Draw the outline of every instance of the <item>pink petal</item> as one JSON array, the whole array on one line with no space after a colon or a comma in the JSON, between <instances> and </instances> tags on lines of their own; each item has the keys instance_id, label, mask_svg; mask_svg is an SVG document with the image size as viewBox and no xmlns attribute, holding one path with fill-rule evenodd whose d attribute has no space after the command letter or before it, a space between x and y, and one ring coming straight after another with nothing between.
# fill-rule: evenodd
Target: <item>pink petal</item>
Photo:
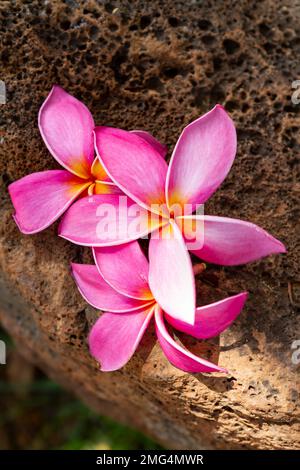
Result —
<instances>
[{"instance_id":1,"label":"pink petal","mask_svg":"<svg viewBox=\"0 0 300 470\"><path fill-rule=\"evenodd\" d=\"M167 165L165 161L157 151L144 139L130 132L118 129L106 127L97 127L94 132L95 134L95 144L99 158L103 165L107 173L115 184L121 188L127 195L143 207L159 213L159 208L154 206L165 205L165 196L164 189L167 170Z\"/></svg>"},{"instance_id":2,"label":"pink petal","mask_svg":"<svg viewBox=\"0 0 300 470\"><path fill-rule=\"evenodd\" d=\"M96 264L101 274L107 283L119 292L129 297L146 300L153 299L148 283L148 273L149 269L148 262L137 241L117 246L102 248L93 248L94 256Z\"/></svg>"},{"instance_id":3,"label":"pink petal","mask_svg":"<svg viewBox=\"0 0 300 470\"><path fill-rule=\"evenodd\" d=\"M21 232L28 234L39 232L46 228L54 222L89 185L90 183L75 176L64 170L51 170L31 174L20 179L9 185L8 189L16 212L14 218Z\"/></svg>"},{"instance_id":4,"label":"pink petal","mask_svg":"<svg viewBox=\"0 0 300 470\"><path fill-rule=\"evenodd\" d=\"M48 149L55 159L64 167L76 175L85 178L90 178L90 171L94 158L93 134L94 122L91 114L85 105L58 86L54 86L41 108L39 114L39 128L44 141Z\"/></svg>"},{"instance_id":5,"label":"pink petal","mask_svg":"<svg viewBox=\"0 0 300 470\"><path fill-rule=\"evenodd\" d=\"M93 183L92 182L90 186L89 187L86 195L91 196L101 194L120 194L118 195L124 194L114 183L107 181L98 181Z\"/></svg>"},{"instance_id":6,"label":"pink petal","mask_svg":"<svg viewBox=\"0 0 300 470\"><path fill-rule=\"evenodd\" d=\"M113 313L104 313L97 321L90 332L89 339L90 352L95 359L100 363L102 371L114 371L124 366L130 359L136 350L150 321L153 314L153 307L135 312L119 314Z\"/></svg>"},{"instance_id":7,"label":"pink petal","mask_svg":"<svg viewBox=\"0 0 300 470\"><path fill-rule=\"evenodd\" d=\"M127 297L114 290L109 284L108 285L99 273L96 266L92 265L71 263L72 272L78 288L81 294L87 302L97 309L120 313L135 310L144 306L145 302Z\"/></svg>"},{"instance_id":8,"label":"pink petal","mask_svg":"<svg viewBox=\"0 0 300 470\"><path fill-rule=\"evenodd\" d=\"M63 218L59 228L59 235L67 239L76 244L90 246L109 246L121 244L143 237L160 226L162 222L159 216L150 213L124 195L122 196L111 194L105 195L96 195L89 197L82 198L74 204Z\"/></svg>"},{"instance_id":9,"label":"pink petal","mask_svg":"<svg viewBox=\"0 0 300 470\"><path fill-rule=\"evenodd\" d=\"M194 324L195 314L195 285L193 271L191 261L183 239L178 227L171 218L169 224L152 235L149 246L149 284L153 295L160 306L171 316L186 322L190 324Z\"/></svg>"},{"instance_id":10,"label":"pink petal","mask_svg":"<svg viewBox=\"0 0 300 470\"><path fill-rule=\"evenodd\" d=\"M93 191L93 194L97 195L98 194L120 194L118 195L124 194L121 190L121 189L117 187L114 183L107 181L97 181L95 184Z\"/></svg>"},{"instance_id":11,"label":"pink petal","mask_svg":"<svg viewBox=\"0 0 300 470\"><path fill-rule=\"evenodd\" d=\"M227 373L227 370L212 363L204 359L199 358L181 346L171 337L166 328L164 322L162 310L157 306L155 310L155 321L157 337L164 353L171 364L184 371L192 373L209 372L222 372Z\"/></svg>"},{"instance_id":12,"label":"pink petal","mask_svg":"<svg viewBox=\"0 0 300 470\"><path fill-rule=\"evenodd\" d=\"M205 306L199 307L196 310L195 325L190 325L184 322L177 320L166 314L167 321L176 329L199 339L207 339L218 335L223 331L230 326L240 313L244 305L247 298L247 291L239 294Z\"/></svg>"},{"instance_id":13,"label":"pink petal","mask_svg":"<svg viewBox=\"0 0 300 470\"><path fill-rule=\"evenodd\" d=\"M129 132L131 132L147 141L162 157L163 158L165 158L168 150L166 145L162 144L148 132L143 130L133 130Z\"/></svg>"},{"instance_id":14,"label":"pink petal","mask_svg":"<svg viewBox=\"0 0 300 470\"><path fill-rule=\"evenodd\" d=\"M96 157L93 162L92 166L91 167L91 173L94 179L99 181L106 182L111 182L111 181L104 169L98 157Z\"/></svg>"},{"instance_id":15,"label":"pink petal","mask_svg":"<svg viewBox=\"0 0 300 470\"><path fill-rule=\"evenodd\" d=\"M202 226L204 220L204 243L202 248L190 251L200 258L208 262L223 265L237 265L247 263L268 255L278 253L283 253L286 251L284 245L264 230L254 224L237 219L213 216L191 216Z\"/></svg>"},{"instance_id":16,"label":"pink petal","mask_svg":"<svg viewBox=\"0 0 300 470\"><path fill-rule=\"evenodd\" d=\"M190 211L186 210L185 214L190 213L196 209L196 204L203 204L215 191L223 181L231 168L236 152L236 131L233 123L225 111L220 105L216 105L211 111L194 121L185 128L180 136L173 153L169 166L166 185L166 189L169 207L175 204L192 204Z\"/></svg>"}]
</instances>

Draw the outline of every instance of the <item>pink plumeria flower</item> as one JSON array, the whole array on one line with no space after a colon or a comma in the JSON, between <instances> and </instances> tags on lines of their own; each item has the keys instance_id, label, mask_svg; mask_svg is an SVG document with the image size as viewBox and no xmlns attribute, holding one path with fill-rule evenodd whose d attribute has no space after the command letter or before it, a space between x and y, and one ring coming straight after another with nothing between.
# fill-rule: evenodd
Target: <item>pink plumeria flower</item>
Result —
<instances>
[{"instance_id":1,"label":"pink plumeria flower","mask_svg":"<svg viewBox=\"0 0 300 470\"><path fill-rule=\"evenodd\" d=\"M94 253L96 265L72 264L73 276L82 295L92 306L105 312L97 321L90 332L89 343L91 353L101 365L101 371L114 371L124 366L133 355L152 317L154 317L157 337L163 351L168 360L176 367L190 373L209 372L228 372L224 368L196 356L176 342L169 333L165 325L164 318L176 329L200 339L210 338L218 335L234 321L241 311L247 298L246 292L222 300L203 307L198 307L195 312L195 324L192 326L185 322L176 319L164 312L151 290L148 282L149 270L148 262L137 241L131 243L105 248L95 248Z\"/></svg>"},{"instance_id":2,"label":"pink plumeria flower","mask_svg":"<svg viewBox=\"0 0 300 470\"><path fill-rule=\"evenodd\" d=\"M31 234L44 230L61 216L78 197L87 191L89 195L96 194L118 194L123 193L112 181L95 155L93 137L94 121L90 112L84 104L66 92L60 86L54 86L41 108L39 114L38 122L41 135L48 149L52 155L64 169L44 171L31 174L9 185L9 191L15 210L14 218L21 232ZM134 131L140 138L148 140L163 157L166 153L166 149L149 134L143 131Z\"/></svg>"},{"instance_id":3,"label":"pink plumeria flower","mask_svg":"<svg viewBox=\"0 0 300 470\"><path fill-rule=\"evenodd\" d=\"M203 239L199 248L190 250L204 261L224 265L237 265L253 261L269 254L285 252L285 248L282 243L254 224L236 219L214 216L193 214L198 204L204 204L220 185L230 170L236 154L236 132L234 124L221 105L217 105L209 112L188 125L181 134L173 152L169 166L156 150L138 136L123 130L106 127L96 127L95 132L95 144L100 161L113 182L118 185L129 198L139 204L142 212L137 217L147 232L146 213L160 217L160 222L156 221L156 229L152 234L149 246L149 259L150 263L149 282L152 292L160 306L175 318L193 324L195 319L195 288L191 261L186 251L186 242L189 249L194 238ZM60 229L60 235L75 243L98 247L107 245L107 234L97 230L98 220L95 215L97 206L102 203L103 197L96 195L92 202L87 198L75 204L63 219ZM125 217L120 222L122 236L113 238L108 242L112 245L127 242L130 237L126 236ZM140 238L141 234L137 229L136 233L130 233L131 239ZM172 209L178 206L182 208L182 216ZM155 223L148 227L148 232L155 229ZM117 206L118 196L110 201ZM83 210L86 215L84 219L79 217Z\"/></svg>"}]
</instances>

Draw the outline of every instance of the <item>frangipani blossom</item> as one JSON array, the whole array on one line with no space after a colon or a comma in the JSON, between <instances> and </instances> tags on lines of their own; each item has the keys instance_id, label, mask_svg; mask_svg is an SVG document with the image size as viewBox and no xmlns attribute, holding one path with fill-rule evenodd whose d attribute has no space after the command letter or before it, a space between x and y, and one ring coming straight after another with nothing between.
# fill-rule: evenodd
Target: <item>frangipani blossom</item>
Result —
<instances>
[{"instance_id":1,"label":"frangipani blossom","mask_svg":"<svg viewBox=\"0 0 300 470\"><path fill-rule=\"evenodd\" d=\"M205 261L226 265L236 265L252 261L269 254L286 252L282 243L254 224L237 219L193 214L198 205L204 204L220 185L230 170L236 154L236 131L233 123L221 105L216 105L212 110L187 126L181 134L173 152L169 166L153 146L138 136L123 130L106 127L96 127L95 132L95 144L98 156L106 172L114 183L133 201L140 205L141 209L161 218L160 225L152 234L149 247L149 259L150 263L149 282L152 292L161 307L175 318L193 325L195 320L195 292L191 261L186 251L185 243L192 252ZM107 245L101 233L97 232L97 218L91 213L78 223L81 212L91 203L87 199L74 205L63 220L60 229L60 235L75 243L99 247ZM112 240L114 244L127 242L129 237L122 237ZM200 241L196 247L193 241ZM135 234L132 239L139 237Z\"/></svg>"},{"instance_id":2,"label":"frangipani blossom","mask_svg":"<svg viewBox=\"0 0 300 470\"><path fill-rule=\"evenodd\" d=\"M167 329L165 323L165 318L176 329L200 339L210 338L218 335L223 331L234 321L241 311L247 298L246 292L222 300L203 307L198 307L195 312L195 324L192 326L185 322L180 321L165 313L157 301L148 283L149 268L147 259L142 252L137 241L112 247L94 249L94 256L97 265L72 264L73 276L82 295L94 307L105 311L92 328L89 338L89 344L91 353L101 365L101 371L114 371L124 366L133 355L153 316L158 340L165 355L174 366L187 372L195 373L202 372L228 372L224 368L196 356L176 342Z\"/></svg>"},{"instance_id":3,"label":"frangipani blossom","mask_svg":"<svg viewBox=\"0 0 300 470\"><path fill-rule=\"evenodd\" d=\"M97 157L95 157L93 138L94 121L90 112L84 104L66 92L60 86L54 86L40 109L38 121L40 132L46 146L54 158L64 169L44 171L31 174L20 179L9 186L9 192L16 212L14 218L21 232L28 234L39 232L46 228L59 218L79 196L86 192L90 195L95 194L122 194L121 190L111 181ZM166 149L149 134L143 131L132 131L137 133L141 139L148 141L163 157L166 153Z\"/></svg>"}]
</instances>

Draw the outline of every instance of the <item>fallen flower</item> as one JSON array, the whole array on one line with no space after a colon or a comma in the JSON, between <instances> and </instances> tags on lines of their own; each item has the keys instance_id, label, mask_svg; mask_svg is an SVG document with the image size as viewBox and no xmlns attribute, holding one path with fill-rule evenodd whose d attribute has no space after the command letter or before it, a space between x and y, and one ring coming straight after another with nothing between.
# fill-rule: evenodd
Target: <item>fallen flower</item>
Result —
<instances>
[{"instance_id":1,"label":"fallen flower","mask_svg":"<svg viewBox=\"0 0 300 470\"><path fill-rule=\"evenodd\" d=\"M176 329L200 339L210 338L218 335L228 327L234 321L241 311L247 298L246 292L222 300L196 309L195 314L195 324L192 326L185 322L177 320L163 311L152 292L148 283L148 277L149 271L148 262L137 241L112 247L95 249L95 259L98 266L72 263L72 272L80 292L87 302L96 308L105 311L92 328L89 338L89 344L91 353L101 365L101 371L112 371L123 367L133 355L152 317L154 317L157 337L164 353L168 359L175 367L191 373L204 372L228 372L224 368L196 356L177 343L169 333L165 325L164 318Z\"/></svg>"},{"instance_id":2,"label":"fallen flower","mask_svg":"<svg viewBox=\"0 0 300 470\"><path fill-rule=\"evenodd\" d=\"M236 265L252 261L269 254L285 252L285 248L282 243L254 224L240 220L222 217L192 214L199 204L204 204L220 185L231 168L236 152L236 132L233 122L221 106L217 105L209 112L187 126L183 131L175 147L169 166L156 150L138 136L124 130L106 127L96 127L95 132L95 143L98 156L111 180L133 201L140 205L141 209L161 218L159 227L152 234L149 246L149 259L150 263L149 282L153 294L163 309L177 318L193 324L195 313L195 292L191 261L186 252L185 242L193 253L205 261L225 265ZM77 244L99 247L107 245L105 234L97 229L96 207L103 202L103 198L97 196L93 199L94 209L88 208L91 202L88 197L73 205L62 221L59 231L59 235ZM128 242L129 236L114 237L112 244ZM201 242L197 249L193 242L198 238ZM131 239L141 236L136 231ZM122 227L122 235L127 231ZM87 216L81 218L83 211Z\"/></svg>"},{"instance_id":3,"label":"fallen flower","mask_svg":"<svg viewBox=\"0 0 300 470\"><path fill-rule=\"evenodd\" d=\"M28 234L39 232L46 228L59 218L79 196L86 192L90 195L95 194L119 194L123 192L111 181L97 157L95 157L93 138L94 121L90 112L85 105L58 86L54 86L40 109L38 121L41 135L50 153L64 169L44 171L31 174L20 179L9 186L9 192L16 212L14 218L21 232ZM145 131L132 131L148 142L164 157L167 149Z\"/></svg>"}]
</instances>

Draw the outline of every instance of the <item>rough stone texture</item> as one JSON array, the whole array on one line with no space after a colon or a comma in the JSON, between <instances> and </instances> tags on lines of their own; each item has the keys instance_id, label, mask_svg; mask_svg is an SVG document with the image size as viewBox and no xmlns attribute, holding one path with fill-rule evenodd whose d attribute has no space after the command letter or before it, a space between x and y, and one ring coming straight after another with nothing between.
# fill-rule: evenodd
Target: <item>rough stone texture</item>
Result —
<instances>
[{"instance_id":1,"label":"rough stone texture","mask_svg":"<svg viewBox=\"0 0 300 470\"><path fill-rule=\"evenodd\" d=\"M291 361L293 341L300 338L296 316L300 293L298 220L299 216L299 105L293 105L291 82L299 78L299 10L295 1L189 1L169 0L106 2L65 0L61 1L1 1L1 77L7 85L7 104L1 106L0 166L2 175L0 232L1 322L11 334L23 353L53 377L80 396L95 409L139 428L170 448L299 448L299 422L297 368ZM85 102L93 112L97 123L127 128L146 128L172 148L182 127L218 102L223 103L237 124L239 140L238 155L229 177L205 208L207 213L238 217L255 222L286 243L289 254L269 258L243 267L229 268L210 266L198 279L199 302L203 303L248 289L251 296L240 318L217 342L198 343L182 338L194 352L206 354L231 369L231 376L190 375L174 369L162 355L152 332L148 333L134 359L121 371L109 374L98 373L96 364L89 356L86 344L87 331L97 315L80 297L69 274L69 262L88 260L89 252L56 237L56 226L32 237L20 234L11 218L12 208L6 189L7 184L33 171L57 167L40 138L37 126L37 112L53 83L58 83Z\"/></svg>"}]
</instances>

